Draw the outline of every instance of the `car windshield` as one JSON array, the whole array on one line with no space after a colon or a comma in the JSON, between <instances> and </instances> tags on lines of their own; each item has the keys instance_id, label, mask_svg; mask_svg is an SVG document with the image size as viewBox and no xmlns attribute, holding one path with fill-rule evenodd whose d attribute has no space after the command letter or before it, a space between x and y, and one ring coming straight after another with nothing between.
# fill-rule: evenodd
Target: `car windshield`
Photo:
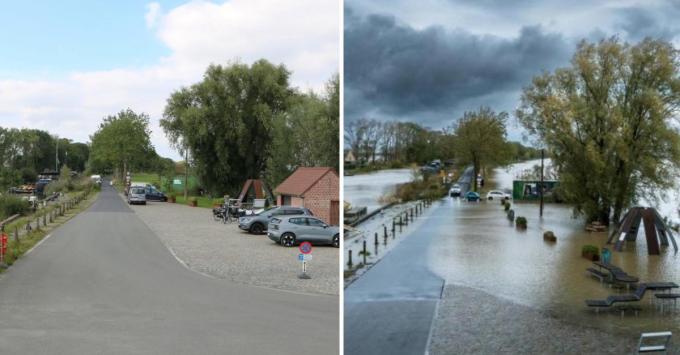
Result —
<instances>
[{"instance_id":1,"label":"car windshield","mask_svg":"<svg viewBox=\"0 0 680 355\"><path fill-rule=\"evenodd\" d=\"M144 194L145 192L146 191L142 188L134 188L131 190L133 194Z\"/></svg>"}]
</instances>

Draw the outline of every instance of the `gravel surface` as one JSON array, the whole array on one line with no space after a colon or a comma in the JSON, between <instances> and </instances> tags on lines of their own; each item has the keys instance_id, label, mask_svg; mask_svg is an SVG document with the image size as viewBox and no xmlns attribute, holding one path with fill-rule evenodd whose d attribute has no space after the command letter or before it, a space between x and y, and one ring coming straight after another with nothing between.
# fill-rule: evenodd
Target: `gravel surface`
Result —
<instances>
[{"instance_id":1,"label":"gravel surface","mask_svg":"<svg viewBox=\"0 0 680 355\"><path fill-rule=\"evenodd\" d=\"M502 353L525 354L597 354L608 353L615 354L634 353L639 339L610 333L583 325L572 324L526 306L517 304L468 287L447 285L433 325L430 347L430 354L449 354L453 353L468 354L495 354ZM672 353L678 353L671 345Z\"/></svg>"},{"instance_id":2,"label":"gravel surface","mask_svg":"<svg viewBox=\"0 0 680 355\"><path fill-rule=\"evenodd\" d=\"M297 258L299 252L298 248L286 248L274 243L265 235L252 235L239 229L237 223L225 224L213 220L211 209L195 208L179 204L150 202L145 205L133 205L132 209L188 267L196 271L240 283L299 292L337 295L339 280L339 249L328 246L315 246L312 253L314 257L308 265L308 274L313 278L306 280L298 279L297 275L301 272L301 265Z\"/></svg>"}]
</instances>

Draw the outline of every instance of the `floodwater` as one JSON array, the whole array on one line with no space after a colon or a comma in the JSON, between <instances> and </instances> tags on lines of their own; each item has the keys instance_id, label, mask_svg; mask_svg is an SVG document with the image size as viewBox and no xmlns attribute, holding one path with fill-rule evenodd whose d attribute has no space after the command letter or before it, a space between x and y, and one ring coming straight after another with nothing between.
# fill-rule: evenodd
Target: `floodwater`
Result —
<instances>
[{"instance_id":1,"label":"floodwater","mask_svg":"<svg viewBox=\"0 0 680 355\"><path fill-rule=\"evenodd\" d=\"M587 275L585 270L593 264L580 256L582 246L588 244L606 247L607 233L589 233L584 231L584 220L572 218L572 209L569 205L546 204L543 218L539 217L538 203L512 203L516 216L525 216L528 221L528 230L519 231L506 219L504 210L498 201L484 201L477 203L469 203L448 197L441 201L437 211L427 223L437 223L444 232L434 239L429 249L428 260L432 269L449 283L458 284L483 290L494 295L542 310L554 316L574 323L598 327L606 331L633 335L643 331L673 330L680 331L680 311L662 314L649 302L653 295L649 290L640 305L642 309L637 317L632 311L621 317L620 312L601 312L597 314L585 305L585 299L602 299L612 294L628 293L626 289L618 290L602 284L598 280ZM629 243L622 252L612 251L612 262L631 275L637 276L642 282L669 281L680 284L680 255L674 253L672 246L662 251L661 256L647 256L645 236L642 231L635 244ZM510 188L515 169L496 171L496 181L500 188ZM557 243L544 242L542 236L549 229L557 235Z\"/></svg>"},{"instance_id":2,"label":"floodwater","mask_svg":"<svg viewBox=\"0 0 680 355\"><path fill-rule=\"evenodd\" d=\"M411 169L389 169L370 173L343 177L344 197L353 207L357 207L366 206L369 213L381 207L385 204L380 202L381 198L387 194L395 191L397 185L412 181L413 175Z\"/></svg>"}]
</instances>

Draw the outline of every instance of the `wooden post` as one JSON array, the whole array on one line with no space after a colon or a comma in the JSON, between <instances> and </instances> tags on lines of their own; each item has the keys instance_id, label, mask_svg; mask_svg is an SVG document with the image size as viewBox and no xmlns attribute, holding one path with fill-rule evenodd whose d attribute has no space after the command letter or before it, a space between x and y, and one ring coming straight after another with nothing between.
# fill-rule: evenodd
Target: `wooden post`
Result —
<instances>
[{"instance_id":1,"label":"wooden post","mask_svg":"<svg viewBox=\"0 0 680 355\"><path fill-rule=\"evenodd\" d=\"M14 238L15 242L19 242L18 226L17 228L15 225L14 234Z\"/></svg>"},{"instance_id":2,"label":"wooden post","mask_svg":"<svg viewBox=\"0 0 680 355\"><path fill-rule=\"evenodd\" d=\"M363 243L363 262L365 266L366 264L366 256L367 252L366 245L366 240L364 240Z\"/></svg>"},{"instance_id":3,"label":"wooden post","mask_svg":"<svg viewBox=\"0 0 680 355\"><path fill-rule=\"evenodd\" d=\"M350 248L348 257L348 261L347 265L350 270L351 270L353 265L352 260L352 251Z\"/></svg>"}]
</instances>

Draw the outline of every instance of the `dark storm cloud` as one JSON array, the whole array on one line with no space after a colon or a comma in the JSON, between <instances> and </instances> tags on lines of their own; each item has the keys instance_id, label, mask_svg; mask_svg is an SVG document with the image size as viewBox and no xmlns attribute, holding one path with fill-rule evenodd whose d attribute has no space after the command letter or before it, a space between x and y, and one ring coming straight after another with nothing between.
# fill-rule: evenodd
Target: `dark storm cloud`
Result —
<instances>
[{"instance_id":1,"label":"dark storm cloud","mask_svg":"<svg viewBox=\"0 0 680 355\"><path fill-rule=\"evenodd\" d=\"M680 27L676 21L680 16L680 5L669 3L666 5L654 8L629 7L618 10L619 19L618 28L623 31L626 39L633 42L641 40L647 37L651 37L671 41L680 33Z\"/></svg>"},{"instance_id":2,"label":"dark storm cloud","mask_svg":"<svg viewBox=\"0 0 680 355\"><path fill-rule=\"evenodd\" d=\"M573 43L566 40L560 34L546 33L538 26L523 27L515 39L507 39L486 35L476 35L460 30L453 31L434 26L420 30L398 22L394 17L379 15L358 16L350 10L346 12L344 61L346 118L351 120L371 113L379 118L401 118L424 113L434 118L452 121L460 111L476 109L478 105L485 104L495 108L499 99L506 107L509 95L515 97L522 87L529 84L533 76L566 64L573 49Z\"/></svg>"}]
</instances>

